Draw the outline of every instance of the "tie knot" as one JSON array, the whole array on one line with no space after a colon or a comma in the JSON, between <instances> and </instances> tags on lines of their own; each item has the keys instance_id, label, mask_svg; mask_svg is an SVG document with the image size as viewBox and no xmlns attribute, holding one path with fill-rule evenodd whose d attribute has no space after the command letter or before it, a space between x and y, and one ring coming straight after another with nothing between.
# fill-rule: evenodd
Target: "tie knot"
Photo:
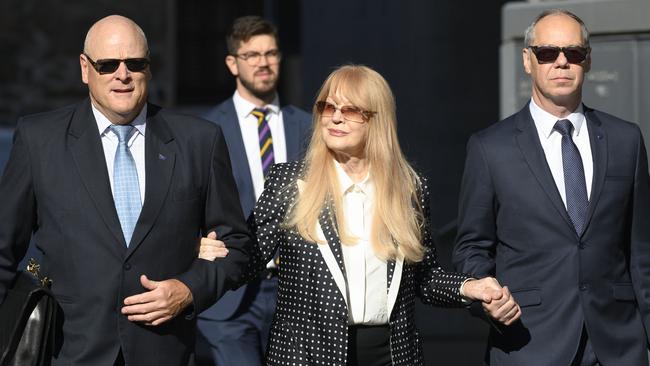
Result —
<instances>
[{"instance_id":1,"label":"tie knot","mask_svg":"<svg viewBox=\"0 0 650 366\"><path fill-rule=\"evenodd\" d=\"M571 133L573 129L573 125L570 120L566 119L561 119L563 120L558 120L554 126L554 130L558 131L561 135L571 137Z\"/></svg>"},{"instance_id":2,"label":"tie knot","mask_svg":"<svg viewBox=\"0 0 650 366\"><path fill-rule=\"evenodd\" d=\"M131 125L111 125L110 127L113 132L117 135L120 143L125 143L131 135L135 128Z\"/></svg>"},{"instance_id":3,"label":"tie knot","mask_svg":"<svg viewBox=\"0 0 650 366\"><path fill-rule=\"evenodd\" d=\"M268 114L268 109L264 108L254 108L252 112L250 113L252 114L259 119L265 119L267 114Z\"/></svg>"}]
</instances>

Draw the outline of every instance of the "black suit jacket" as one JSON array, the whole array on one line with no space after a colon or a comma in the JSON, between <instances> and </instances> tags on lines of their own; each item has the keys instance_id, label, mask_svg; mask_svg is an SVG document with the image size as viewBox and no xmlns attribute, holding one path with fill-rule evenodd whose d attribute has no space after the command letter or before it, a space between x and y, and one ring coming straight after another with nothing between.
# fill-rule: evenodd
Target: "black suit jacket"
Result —
<instances>
[{"instance_id":1,"label":"black suit jacket","mask_svg":"<svg viewBox=\"0 0 650 366\"><path fill-rule=\"evenodd\" d=\"M245 217L249 216L252 212L256 202L256 198L240 126L233 99L230 98L209 111L204 117L220 126L223 132L229 152L233 173L239 194L239 198ZM311 134L311 115L302 110L292 106L285 106L281 109L284 126L287 155L287 161L293 161L301 159L304 155L307 144ZM227 292L216 304L204 312L200 314L201 318L220 320L228 319L236 313L242 303L246 303L245 298L255 296L256 291L247 291L248 286L244 285L236 290Z\"/></svg>"},{"instance_id":2,"label":"black suit jacket","mask_svg":"<svg viewBox=\"0 0 650 366\"><path fill-rule=\"evenodd\" d=\"M250 269L246 273L246 277L254 278L279 248L281 261L279 277L277 310L272 323L266 357L266 365L346 365L347 351L349 347L347 333L348 319L346 273L355 269L345 268L340 240L331 213L334 207L324 207L319 223L326 240L327 245L319 245L306 241L294 230L286 229L282 224L299 191L299 180L302 175L303 162L275 164L265 182L265 189L249 219L257 238L251 257ZM462 274L446 272L438 265L429 229L429 192L424 179L421 186L420 203L424 209L423 242L426 252L422 262L410 263L399 259L387 262L387 310L389 315L391 362L396 366L424 365L420 337L415 326L414 311L416 296L424 303L442 306L461 306L460 286L467 276Z\"/></svg>"},{"instance_id":3,"label":"black suit jacket","mask_svg":"<svg viewBox=\"0 0 650 366\"><path fill-rule=\"evenodd\" d=\"M521 321L490 335L489 357L493 365L569 365L576 351L584 324L598 359L605 365L648 365L646 330L650 324L650 190L646 152L638 126L589 108L584 107L593 158L593 180L585 230L576 235L545 158L533 120L527 106L519 112L475 135L469 141L465 171L461 188L459 229L454 258L457 269L480 277L495 275L502 285L507 285L522 308Z\"/></svg>"},{"instance_id":4,"label":"black suit jacket","mask_svg":"<svg viewBox=\"0 0 650 366\"><path fill-rule=\"evenodd\" d=\"M149 104L145 138L146 193L143 206L130 246L126 247L113 201L102 145L89 100L52 112L25 117L18 122L11 155L0 184L0 295L2 299L33 233L36 245L43 255L42 264L43 272L53 279L52 290L64 313L61 345L54 364L112 365L120 347L128 365L186 365L192 358L195 324L194 314L206 308L239 279L242 265L248 262L249 234L238 202L227 150L221 131L215 124L192 117L176 115ZM179 279L191 289L194 302L185 312L160 326L150 327L128 321L120 312L124 298L144 291L138 279L142 273L154 280ZM213 262L197 259L197 245L201 234L214 229L231 250L226 258Z\"/></svg>"}]
</instances>

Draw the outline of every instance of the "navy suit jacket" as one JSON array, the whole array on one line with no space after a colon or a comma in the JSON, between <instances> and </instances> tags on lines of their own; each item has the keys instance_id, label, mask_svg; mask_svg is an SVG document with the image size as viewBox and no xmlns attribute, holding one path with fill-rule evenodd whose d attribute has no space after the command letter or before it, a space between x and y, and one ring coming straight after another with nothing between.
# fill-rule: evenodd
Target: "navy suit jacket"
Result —
<instances>
[{"instance_id":1,"label":"navy suit jacket","mask_svg":"<svg viewBox=\"0 0 650 366\"><path fill-rule=\"evenodd\" d=\"M18 122L11 154L0 183L0 297L4 297L33 233L36 245L42 254L42 272L52 279L52 292L63 310L62 343L54 361L54 365L113 365L120 348L127 365L188 364L193 358L196 314L209 306L240 279L242 268L248 261L250 234L237 200L226 146L220 129L212 124L194 117L178 115L152 105L148 107L145 141L146 192L143 206L130 243L127 248L115 208L103 149L90 101L86 101L59 110L26 117ZM193 305L173 319L154 327L131 322L120 311L124 298L146 291L139 282L141 273L153 280L178 279L188 286L193 296ZM197 246L201 233L215 231L230 249L228 257L214 262L197 259Z\"/></svg>"},{"instance_id":2,"label":"navy suit jacket","mask_svg":"<svg viewBox=\"0 0 650 366\"><path fill-rule=\"evenodd\" d=\"M231 160L232 170L239 194L239 199L245 216L248 217L252 213L256 200L253 184L241 131L233 100L230 98L209 111L202 117L220 126L224 133ZM311 135L311 114L292 106L284 106L281 110L283 119L288 162L302 159ZM218 320L228 319L236 312L243 300L247 285L245 285L236 290L227 292L219 302L201 314L199 317Z\"/></svg>"},{"instance_id":3,"label":"navy suit jacket","mask_svg":"<svg viewBox=\"0 0 650 366\"><path fill-rule=\"evenodd\" d=\"M459 230L453 260L458 270L479 277L492 275L509 288L522 309L521 320L500 332L491 329L489 345L489 359L492 365L569 365L575 354L584 324L597 357L603 365L648 365L646 330L650 324L650 189L646 152L639 126L589 108L584 107L593 157L593 180L585 230L581 233L575 232L546 161L533 120L527 106L519 112L470 137L459 205Z\"/></svg>"}]
</instances>

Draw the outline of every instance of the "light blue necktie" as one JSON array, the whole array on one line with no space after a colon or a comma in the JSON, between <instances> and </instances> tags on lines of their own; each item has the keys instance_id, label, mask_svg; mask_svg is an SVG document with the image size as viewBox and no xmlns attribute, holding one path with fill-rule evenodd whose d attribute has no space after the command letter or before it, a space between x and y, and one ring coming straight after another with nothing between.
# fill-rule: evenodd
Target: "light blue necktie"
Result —
<instances>
[{"instance_id":1,"label":"light blue necktie","mask_svg":"<svg viewBox=\"0 0 650 366\"><path fill-rule=\"evenodd\" d=\"M564 119L556 122L554 129L562 135L562 156L566 197L567 212L571 220L578 235L581 235L584 228L588 203L584 169L580 153L572 139L572 134L573 126L570 120Z\"/></svg>"},{"instance_id":2,"label":"light blue necktie","mask_svg":"<svg viewBox=\"0 0 650 366\"><path fill-rule=\"evenodd\" d=\"M128 247L141 210L140 190L137 171L134 159L127 145L129 139L135 130L134 126L128 125L111 125L111 130L118 136L119 142L115 155L114 162L114 171L113 176L114 186L113 193L115 205L127 247Z\"/></svg>"}]
</instances>

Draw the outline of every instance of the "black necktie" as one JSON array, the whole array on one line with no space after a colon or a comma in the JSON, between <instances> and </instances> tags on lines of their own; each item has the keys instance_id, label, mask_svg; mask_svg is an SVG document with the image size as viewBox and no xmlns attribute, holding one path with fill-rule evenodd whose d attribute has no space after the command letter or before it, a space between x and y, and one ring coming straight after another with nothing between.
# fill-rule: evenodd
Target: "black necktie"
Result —
<instances>
[{"instance_id":1,"label":"black necktie","mask_svg":"<svg viewBox=\"0 0 650 366\"><path fill-rule=\"evenodd\" d=\"M570 218L578 235L581 234L584 228L588 203L584 169L580 153L572 139L573 124L567 118L556 122L554 129L562 135L562 160L563 164L567 211Z\"/></svg>"}]
</instances>

